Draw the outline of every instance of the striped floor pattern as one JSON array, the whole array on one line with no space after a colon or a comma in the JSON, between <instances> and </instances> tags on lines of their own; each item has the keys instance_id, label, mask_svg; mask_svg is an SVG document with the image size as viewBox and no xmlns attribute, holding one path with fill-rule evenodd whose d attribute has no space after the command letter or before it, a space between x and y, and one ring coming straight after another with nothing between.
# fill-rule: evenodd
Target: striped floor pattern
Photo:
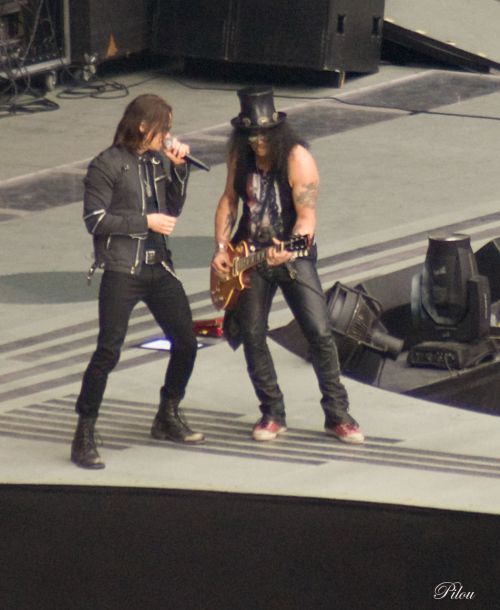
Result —
<instances>
[{"instance_id":1,"label":"striped floor pattern","mask_svg":"<svg viewBox=\"0 0 500 610\"><path fill-rule=\"evenodd\" d=\"M192 426L205 432L207 440L203 445L185 446L151 439L149 433L155 408L145 403L107 398L102 405L98 429L105 450L124 450L139 446L152 446L171 450L213 454L225 456L292 463L312 466L316 466L338 461L364 463L381 466L458 474L477 477L500 478L500 459L483 456L441 451L431 451L403 446L400 438L369 437L363 446L346 446L320 432L301 429L292 429L272 443L256 443L251 438L250 432L251 424L242 421L242 413L186 408L184 412ZM24 407L11 410L0 415L0 436L7 436L42 442L46 441L63 443L69 446L74 430L74 394L38 403L32 403Z\"/></svg>"}]
</instances>

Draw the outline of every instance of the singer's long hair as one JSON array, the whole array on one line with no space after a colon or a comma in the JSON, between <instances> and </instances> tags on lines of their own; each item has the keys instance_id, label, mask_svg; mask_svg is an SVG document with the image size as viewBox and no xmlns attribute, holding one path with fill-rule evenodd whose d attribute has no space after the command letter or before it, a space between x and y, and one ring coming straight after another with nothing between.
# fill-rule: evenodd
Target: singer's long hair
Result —
<instances>
[{"instance_id":1,"label":"singer's long hair","mask_svg":"<svg viewBox=\"0 0 500 610\"><path fill-rule=\"evenodd\" d=\"M128 104L118 125L114 136L113 145L122 146L133 152L138 150L142 146L147 145L151 139L161 132L167 133L171 129L172 113L173 111L171 106L159 96L152 94L144 94L138 96ZM141 133L140 126L143 121L146 127L145 133Z\"/></svg>"},{"instance_id":2,"label":"singer's long hair","mask_svg":"<svg viewBox=\"0 0 500 610\"><path fill-rule=\"evenodd\" d=\"M294 146L299 145L309 149L308 143L297 135L293 128L289 124L287 120L279 125L269 128L265 131L268 143L269 157L271 164L271 171L277 174L278 180L283 183L288 183L288 157ZM234 186L237 193L243 198L246 188L246 176L249 169L255 167L255 156L247 138L254 132L241 129L235 127L228 141L228 150L229 158L236 160L235 182Z\"/></svg>"}]
</instances>

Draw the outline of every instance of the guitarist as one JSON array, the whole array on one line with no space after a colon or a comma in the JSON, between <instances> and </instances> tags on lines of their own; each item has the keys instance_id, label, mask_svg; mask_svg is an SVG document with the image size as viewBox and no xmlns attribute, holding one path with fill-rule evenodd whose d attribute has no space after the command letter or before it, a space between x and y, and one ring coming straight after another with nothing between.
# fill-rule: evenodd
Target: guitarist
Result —
<instances>
[{"instance_id":1,"label":"guitarist","mask_svg":"<svg viewBox=\"0 0 500 610\"><path fill-rule=\"evenodd\" d=\"M298 138L287 122L285 113L275 111L272 89L250 87L238 91L241 111L231 122L234 129L230 137L226 184L215 213L215 236L216 248L211 267L222 278L228 275L230 268L228 245L244 240L256 249L267 248L265 262L248 271L249 287L241 292L234 311L226 312L225 328L230 341L231 329L237 328L244 350L249 375L260 404L261 417L254 426L252 434L255 441L270 441L287 430L284 400L267 343L268 318L273 298L279 287L309 343L310 356L322 396L321 403L325 416L325 432L347 443L359 444L365 441L357 423L349 413L348 395L339 377L339 360L332 333L324 295L316 268L316 250L314 239L319 178L316 164L304 141ZM296 259L294 254L280 248L280 243L296 234L309 235L309 255ZM241 216L234 235L240 199L242 203ZM232 341L235 350L239 341Z\"/></svg>"}]
</instances>

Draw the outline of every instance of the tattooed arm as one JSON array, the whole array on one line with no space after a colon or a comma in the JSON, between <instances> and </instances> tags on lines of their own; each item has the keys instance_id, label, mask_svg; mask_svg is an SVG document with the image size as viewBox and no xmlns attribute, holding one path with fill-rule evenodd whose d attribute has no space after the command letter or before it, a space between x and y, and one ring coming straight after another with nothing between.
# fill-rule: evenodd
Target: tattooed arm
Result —
<instances>
[{"instance_id":1,"label":"tattooed arm","mask_svg":"<svg viewBox=\"0 0 500 610\"><path fill-rule=\"evenodd\" d=\"M293 230L293 234L307 235L313 240L316 226L316 203L319 185L319 175L314 159L308 150L298 144L292 150L289 157L288 166L289 183L292 189L292 195L297 217ZM280 251L278 241L274 240L276 246L268 251L267 260L270 266L283 264L293 258L293 254L286 251Z\"/></svg>"},{"instance_id":2,"label":"tattooed arm","mask_svg":"<svg viewBox=\"0 0 500 610\"><path fill-rule=\"evenodd\" d=\"M314 159L309 151L301 146L296 146L291 152L288 165L289 177L297 219L292 233L304 235L308 234L312 238L314 235L316 227L316 204L319 187L319 176L317 167Z\"/></svg>"},{"instance_id":3,"label":"tattooed arm","mask_svg":"<svg viewBox=\"0 0 500 610\"><path fill-rule=\"evenodd\" d=\"M222 275L226 274L230 266L229 258L225 250L230 240L233 229L236 222L238 209L238 196L234 188L235 164L233 159L228 162L228 168L225 189L218 203L215 215L215 253L212 262L212 266L216 272Z\"/></svg>"}]
</instances>

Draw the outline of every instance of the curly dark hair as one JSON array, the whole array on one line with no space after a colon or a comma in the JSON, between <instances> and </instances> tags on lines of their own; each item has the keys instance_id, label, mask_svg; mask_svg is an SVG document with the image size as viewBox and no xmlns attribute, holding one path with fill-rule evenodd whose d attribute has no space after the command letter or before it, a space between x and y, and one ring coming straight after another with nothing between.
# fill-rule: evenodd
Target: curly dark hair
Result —
<instances>
[{"instance_id":1,"label":"curly dark hair","mask_svg":"<svg viewBox=\"0 0 500 610\"><path fill-rule=\"evenodd\" d=\"M308 143L297 135L288 122L284 122L265 131L269 145L269 153L272 171L276 173L279 181L288 181L288 158L293 147L299 144L308 149ZM249 168L255 168L255 155L249 143L249 136L256 133L256 130L245 130L235 127L228 141L228 157L236 159L235 190L240 196L244 196L246 175Z\"/></svg>"}]
</instances>

